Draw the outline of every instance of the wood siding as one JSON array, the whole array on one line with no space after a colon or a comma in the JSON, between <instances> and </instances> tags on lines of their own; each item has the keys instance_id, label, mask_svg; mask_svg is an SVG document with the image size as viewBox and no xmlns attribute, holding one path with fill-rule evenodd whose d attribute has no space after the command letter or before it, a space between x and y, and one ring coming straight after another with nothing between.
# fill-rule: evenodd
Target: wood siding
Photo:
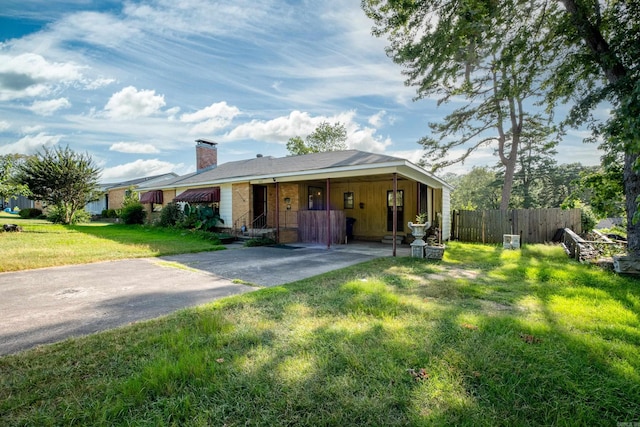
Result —
<instances>
[{"instance_id":1,"label":"wood siding","mask_svg":"<svg viewBox=\"0 0 640 427\"><path fill-rule=\"evenodd\" d=\"M465 242L492 243L502 243L504 234L520 235L521 243L543 243L552 241L558 229L569 228L577 233L581 233L581 209L571 209L565 210L558 208L546 209L512 210L503 211L499 210L475 211L453 211L453 221L452 238Z\"/></svg>"}]
</instances>

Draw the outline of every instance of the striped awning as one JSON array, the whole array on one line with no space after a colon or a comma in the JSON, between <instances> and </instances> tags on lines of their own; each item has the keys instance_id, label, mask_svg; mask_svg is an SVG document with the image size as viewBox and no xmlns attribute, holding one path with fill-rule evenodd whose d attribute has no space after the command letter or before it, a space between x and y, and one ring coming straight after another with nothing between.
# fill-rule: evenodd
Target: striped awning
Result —
<instances>
[{"instance_id":1,"label":"striped awning","mask_svg":"<svg viewBox=\"0 0 640 427\"><path fill-rule=\"evenodd\" d=\"M163 202L163 194L162 190L152 190L154 191L150 191L143 193L140 197L140 202L144 204L147 203L158 204L162 204Z\"/></svg>"},{"instance_id":2,"label":"striped awning","mask_svg":"<svg viewBox=\"0 0 640 427\"><path fill-rule=\"evenodd\" d=\"M220 202L220 187L211 187L207 188L188 189L174 198L174 201L179 202L199 203L203 203Z\"/></svg>"}]
</instances>

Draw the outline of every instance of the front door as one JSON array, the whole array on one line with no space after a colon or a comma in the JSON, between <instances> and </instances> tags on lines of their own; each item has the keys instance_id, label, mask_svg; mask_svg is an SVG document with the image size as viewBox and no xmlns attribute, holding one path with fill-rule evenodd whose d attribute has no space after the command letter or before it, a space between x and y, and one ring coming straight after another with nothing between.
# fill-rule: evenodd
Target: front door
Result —
<instances>
[{"instance_id":1,"label":"front door","mask_svg":"<svg viewBox=\"0 0 640 427\"><path fill-rule=\"evenodd\" d=\"M397 209L397 231L404 231L404 190L398 190L397 193L396 207ZM389 190L387 193L387 231L393 231L393 191Z\"/></svg>"},{"instance_id":2,"label":"front door","mask_svg":"<svg viewBox=\"0 0 640 427\"><path fill-rule=\"evenodd\" d=\"M262 228L266 226L267 198L267 187L260 185L253 185L253 215L252 228Z\"/></svg>"}]
</instances>

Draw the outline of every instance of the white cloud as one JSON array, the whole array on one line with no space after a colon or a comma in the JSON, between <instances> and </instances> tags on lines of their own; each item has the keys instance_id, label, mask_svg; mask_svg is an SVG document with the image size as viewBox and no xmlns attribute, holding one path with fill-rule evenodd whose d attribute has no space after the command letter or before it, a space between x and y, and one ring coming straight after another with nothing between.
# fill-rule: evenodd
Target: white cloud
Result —
<instances>
[{"instance_id":1,"label":"white cloud","mask_svg":"<svg viewBox=\"0 0 640 427\"><path fill-rule=\"evenodd\" d=\"M111 84L115 82L116 82L116 80L112 78L101 78L103 77L95 79L86 81L85 84L84 88L88 90L95 90Z\"/></svg>"},{"instance_id":2,"label":"white cloud","mask_svg":"<svg viewBox=\"0 0 640 427\"><path fill-rule=\"evenodd\" d=\"M347 145L349 148L363 151L376 152L380 153L384 152L385 148L392 144L391 138L382 138L375 135L376 130L372 128L361 128L363 129L358 129L349 134L347 140Z\"/></svg>"},{"instance_id":3,"label":"white cloud","mask_svg":"<svg viewBox=\"0 0 640 427\"><path fill-rule=\"evenodd\" d=\"M282 116L268 121L254 120L238 126L224 136L223 140L236 140L248 138L255 140L285 143L290 138L296 136L305 136L312 132L322 120L317 118L312 118L309 113L297 111L293 111L287 116Z\"/></svg>"},{"instance_id":4,"label":"white cloud","mask_svg":"<svg viewBox=\"0 0 640 427\"><path fill-rule=\"evenodd\" d=\"M229 126L234 118L240 114L240 110L236 106L231 106L224 102L214 103L207 107L193 113L186 113L181 115L180 121L187 123L196 123L189 133L192 134L209 134Z\"/></svg>"},{"instance_id":5,"label":"white cloud","mask_svg":"<svg viewBox=\"0 0 640 427\"><path fill-rule=\"evenodd\" d=\"M10 123L6 121L0 121L0 132L9 129L11 127Z\"/></svg>"},{"instance_id":6,"label":"white cloud","mask_svg":"<svg viewBox=\"0 0 640 427\"><path fill-rule=\"evenodd\" d=\"M101 176L101 180L104 182L133 179L143 177L163 174L172 172L177 169L185 167L182 163L178 165L156 159L142 160L139 159L133 162L103 169Z\"/></svg>"},{"instance_id":7,"label":"white cloud","mask_svg":"<svg viewBox=\"0 0 640 427\"><path fill-rule=\"evenodd\" d=\"M44 126L40 125L26 125L28 126L23 126L21 129L21 133L25 135L40 133L44 128Z\"/></svg>"},{"instance_id":8,"label":"white cloud","mask_svg":"<svg viewBox=\"0 0 640 427\"><path fill-rule=\"evenodd\" d=\"M173 121L177 119L177 115L180 111L180 107L173 107L168 109L164 112L166 113L169 120L169 121Z\"/></svg>"},{"instance_id":9,"label":"white cloud","mask_svg":"<svg viewBox=\"0 0 640 427\"><path fill-rule=\"evenodd\" d=\"M15 56L5 54L0 56L0 101L47 95L58 85L68 85L82 78L81 67L71 62L49 62L43 56L33 53L25 53Z\"/></svg>"},{"instance_id":10,"label":"white cloud","mask_svg":"<svg viewBox=\"0 0 640 427\"><path fill-rule=\"evenodd\" d=\"M50 27L49 33L60 41L71 40L81 40L86 43L90 43L99 46L114 48L127 41L139 34L139 29L127 22L115 16L105 13L85 11L71 14L67 16Z\"/></svg>"},{"instance_id":11,"label":"white cloud","mask_svg":"<svg viewBox=\"0 0 640 427\"><path fill-rule=\"evenodd\" d=\"M30 108L30 110L39 115L45 116L49 116L58 110L63 108L67 108L71 107L71 103L69 102L67 98L60 98L44 101L35 101Z\"/></svg>"},{"instance_id":12,"label":"white cloud","mask_svg":"<svg viewBox=\"0 0 640 427\"><path fill-rule=\"evenodd\" d=\"M137 90L134 86L129 86L112 95L105 107L105 112L108 117L116 119L134 119L140 117L150 116L160 111L165 105L164 96L155 94L155 90Z\"/></svg>"},{"instance_id":13,"label":"white cloud","mask_svg":"<svg viewBox=\"0 0 640 427\"><path fill-rule=\"evenodd\" d=\"M119 142L111 145L109 150L123 153L144 154L148 154L159 153L159 151L156 147L151 144L140 143L130 142Z\"/></svg>"},{"instance_id":14,"label":"white cloud","mask_svg":"<svg viewBox=\"0 0 640 427\"><path fill-rule=\"evenodd\" d=\"M29 135L22 138L15 143L4 145L0 147L0 155L16 153L17 154L21 154L30 155L34 154L40 150L45 146L49 147L58 143L62 137L62 135L49 135L45 133L40 133L36 135Z\"/></svg>"},{"instance_id":15,"label":"white cloud","mask_svg":"<svg viewBox=\"0 0 640 427\"><path fill-rule=\"evenodd\" d=\"M377 128L381 127L382 125L383 120L386 114L386 110L382 110L368 118L368 123L371 125Z\"/></svg>"}]
</instances>

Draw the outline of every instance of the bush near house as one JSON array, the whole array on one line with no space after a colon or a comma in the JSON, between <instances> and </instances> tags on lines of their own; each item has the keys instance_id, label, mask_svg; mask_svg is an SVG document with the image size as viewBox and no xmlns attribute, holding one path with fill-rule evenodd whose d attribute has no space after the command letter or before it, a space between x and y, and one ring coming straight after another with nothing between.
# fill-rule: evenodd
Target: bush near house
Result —
<instances>
[{"instance_id":1,"label":"bush near house","mask_svg":"<svg viewBox=\"0 0 640 427\"><path fill-rule=\"evenodd\" d=\"M101 212L101 216L104 218L118 218L118 214L116 210L114 209L105 209Z\"/></svg>"},{"instance_id":2,"label":"bush near house","mask_svg":"<svg viewBox=\"0 0 640 427\"><path fill-rule=\"evenodd\" d=\"M143 205L139 203L132 203L122 208L119 216L125 224L143 224L146 216L146 212Z\"/></svg>"},{"instance_id":3,"label":"bush near house","mask_svg":"<svg viewBox=\"0 0 640 427\"><path fill-rule=\"evenodd\" d=\"M26 208L19 211L19 214L21 218L29 219L42 217L43 213L42 210L35 208Z\"/></svg>"}]
</instances>

